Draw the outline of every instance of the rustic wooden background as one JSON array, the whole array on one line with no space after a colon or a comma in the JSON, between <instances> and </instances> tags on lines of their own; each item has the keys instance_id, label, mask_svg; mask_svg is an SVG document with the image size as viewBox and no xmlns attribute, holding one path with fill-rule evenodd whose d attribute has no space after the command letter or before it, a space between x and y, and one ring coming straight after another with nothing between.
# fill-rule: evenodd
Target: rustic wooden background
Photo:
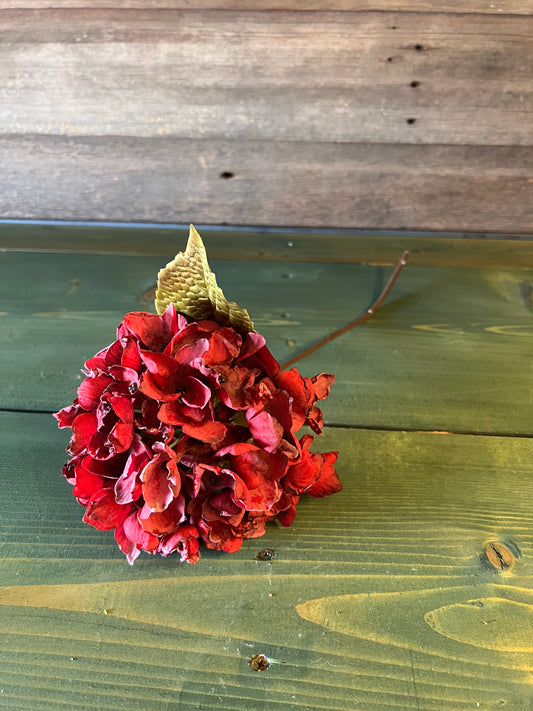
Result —
<instances>
[{"instance_id":1,"label":"rustic wooden background","mask_svg":"<svg viewBox=\"0 0 533 711\"><path fill-rule=\"evenodd\" d=\"M187 222L222 224L530 233L533 228L533 130L532 111L533 21L531 0L413 0L246 0L0 0L0 218Z\"/></svg>"}]
</instances>

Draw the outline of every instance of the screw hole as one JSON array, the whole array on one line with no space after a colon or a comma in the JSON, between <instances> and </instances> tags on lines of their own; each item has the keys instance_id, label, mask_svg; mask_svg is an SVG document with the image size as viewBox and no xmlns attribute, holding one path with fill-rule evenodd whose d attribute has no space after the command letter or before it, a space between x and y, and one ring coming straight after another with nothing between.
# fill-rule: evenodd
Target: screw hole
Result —
<instances>
[{"instance_id":1,"label":"screw hole","mask_svg":"<svg viewBox=\"0 0 533 711\"><path fill-rule=\"evenodd\" d=\"M420 86L420 82L418 81L412 81L410 84L410 85L412 88L416 88Z\"/></svg>"},{"instance_id":2,"label":"screw hole","mask_svg":"<svg viewBox=\"0 0 533 711\"><path fill-rule=\"evenodd\" d=\"M232 178L234 177L234 173L229 171L224 171L220 174L220 178L227 180Z\"/></svg>"},{"instance_id":3,"label":"screw hole","mask_svg":"<svg viewBox=\"0 0 533 711\"><path fill-rule=\"evenodd\" d=\"M408 118L406 121L407 124L412 125L416 123L416 119L414 118Z\"/></svg>"},{"instance_id":4,"label":"screw hole","mask_svg":"<svg viewBox=\"0 0 533 711\"><path fill-rule=\"evenodd\" d=\"M424 47L422 44L415 44L414 49L417 51L423 51Z\"/></svg>"}]
</instances>

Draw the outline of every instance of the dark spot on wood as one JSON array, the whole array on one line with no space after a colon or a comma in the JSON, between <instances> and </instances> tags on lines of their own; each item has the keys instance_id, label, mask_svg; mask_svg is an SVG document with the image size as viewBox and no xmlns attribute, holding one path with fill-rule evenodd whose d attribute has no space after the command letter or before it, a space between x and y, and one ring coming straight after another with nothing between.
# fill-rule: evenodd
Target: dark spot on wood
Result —
<instances>
[{"instance_id":1,"label":"dark spot on wood","mask_svg":"<svg viewBox=\"0 0 533 711\"><path fill-rule=\"evenodd\" d=\"M266 670L270 666L270 662L266 656L262 654L257 654L252 656L249 663L251 667L254 671L261 672Z\"/></svg>"},{"instance_id":2,"label":"dark spot on wood","mask_svg":"<svg viewBox=\"0 0 533 711\"><path fill-rule=\"evenodd\" d=\"M286 312L283 312L280 314L281 318L286 318L290 317L290 313Z\"/></svg>"},{"instance_id":3,"label":"dark spot on wood","mask_svg":"<svg viewBox=\"0 0 533 711\"><path fill-rule=\"evenodd\" d=\"M392 30L396 30L398 28L396 26L392 26L391 28Z\"/></svg>"},{"instance_id":4,"label":"dark spot on wood","mask_svg":"<svg viewBox=\"0 0 533 711\"><path fill-rule=\"evenodd\" d=\"M494 570L498 572L509 571L514 567L515 561L515 557L508 547L498 541L491 541L486 544L485 549L485 555L489 563Z\"/></svg>"},{"instance_id":5,"label":"dark spot on wood","mask_svg":"<svg viewBox=\"0 0 533 711\"><path fill-rule=\"evenodd\" d=\"M412 88L416 88L420 86L420 82L415 80L411 82L410 85Z\"/></svg>"},{"instance_id":6,"label":"dark spot on wood","mask_svg":"<svg viewBox=\"0 0 533 711\"><path fill-rule=\"evenodd\" d=\"M234 173L230 171L224 171L220 174L220 178L227 180L232 178L234 177Z\"/></svg>"},{"instance_id":7,"label":"dark spot on wood","mask_svg":"<svg viewBox=\"0 0 533 711\"><path fill-rule=\"evenodd\" d=\"M416 122L416 118L408 118L406 121L407 124L410 125L414 125Z\"/></svg>"},{"instance_id":8,"label":"dark spot on wood","mask_svg":"<svg viewBox=\"0 0 533 711\"><path fill-rule=\"evenodd\" d=\"M269 561L273 559L275 555L275 553L273 549L268 548L264 548L259 551L256 555L256 559L262 561Z\"/></svg>"},{"instance_id":9,"label":"dark spot on wood","mask_svg":"<svg viewBox=\"0 0 533 711\"><path fill-rule=\"evenodd\" d=\"M393 57L388 57L387 60L387 62L391 62L393 61Z\"/></svg>"},{"instance_id":10,"label":"dark spot on wood","mask_svg":"<svg viewBox=\"0 0 533 711\"><path fill-rule=\"evenodd\" d=\"M415 44L414 47L415 50L418 51L422 51L424 50L424 46L421 44Z\"/></svg>"}]
</instances>

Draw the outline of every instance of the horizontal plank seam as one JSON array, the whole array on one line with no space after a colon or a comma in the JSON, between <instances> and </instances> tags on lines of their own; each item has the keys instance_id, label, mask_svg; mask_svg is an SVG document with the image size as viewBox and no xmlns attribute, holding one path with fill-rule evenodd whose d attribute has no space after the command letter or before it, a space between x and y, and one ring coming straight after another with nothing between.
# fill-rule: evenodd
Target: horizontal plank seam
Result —
<instances>
[{"instance_id":1,"label":"horizontal plank seam","mask_svg":"<svg viewBox=\"0 0 533 711\"><path fill-rule=\"evenodd\" d=\"M533 439L533 434L521 433L497 432L466 430L440 430L412 427L407 427L380 425L357 424L349 425L339 423L325 422L323 426L333 429L360 430L391 432L401 432L426 434L447 435L479 436L486 437L499 437L529 439ZM55 412L52 410L13 408L0 408L0 413L4 413L45 415L52 416Z\"/></svg>"},{"instance_id":2,"label":"horizontal plank seam","mask_svg":"<svg viewBox=\"0 0 533 711\"><path fill-rule=\"evenodd\" d=\"M454 231L417 230L353 229L345 228L279 227L267 225L258 225L254 226L206 223L202 224L196 223L197 230L209 231L213 235L238 232L245 236L253 235L258 233L274 237L309 237L332 236L368 237L427 238L469 239L493 241L497 239L523 241L533 241L533 233L524 234L514 233L498 233ZM39 228L58 227L60 232L67 228L84 229L106 229L113 228L138 230L140 234L148 230L189 231L189 224L185 223L112 221L27 219L21 218L0 218L0 234L8 227L32 227L37 232ZM18 247L9 249L15 251L29 251Z\"/></svg>"},{"instance_id":3,"label":"horizontal plank seam","mask_svg":"<svg viewBox=\"0 0 533 711\"><path fill-rule=\"evenodd\" d=\"M378 425L358 424L348 425L341 423L325 422L325 426L332 429L338 429L361 430L391 432L424 433L428 434L445 435L482 436L483 437L499 437L529 439L533 439L533 433L494 432L479 430L439 430L426 428L412 427L399 427L384 425Z\"/></svg>"}]
</instances>

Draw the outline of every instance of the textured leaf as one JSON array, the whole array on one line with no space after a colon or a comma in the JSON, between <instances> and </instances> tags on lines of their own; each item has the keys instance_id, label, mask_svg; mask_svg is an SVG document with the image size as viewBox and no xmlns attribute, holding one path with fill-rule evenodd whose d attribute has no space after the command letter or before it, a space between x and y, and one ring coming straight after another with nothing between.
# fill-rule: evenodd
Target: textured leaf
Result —
<instances>
[{"instance_id":1,"label":"textured leaf","mask_svg":"<svg viewBox=\"0 0 533 711\"><path fill-rule=\"evenodd\" d=\"M174 304L177 311L194 320L210 319L224 326L230 326L242 333L254 331L254 326L247 311L238 307L235 302L228 302L216 281L216 277L209 266L203 241L193 225L190 225L189 237L185 253L181 252L159 272L155 303L157 313L162 314L170 303Z\"/></svg>"}]
</instances>

